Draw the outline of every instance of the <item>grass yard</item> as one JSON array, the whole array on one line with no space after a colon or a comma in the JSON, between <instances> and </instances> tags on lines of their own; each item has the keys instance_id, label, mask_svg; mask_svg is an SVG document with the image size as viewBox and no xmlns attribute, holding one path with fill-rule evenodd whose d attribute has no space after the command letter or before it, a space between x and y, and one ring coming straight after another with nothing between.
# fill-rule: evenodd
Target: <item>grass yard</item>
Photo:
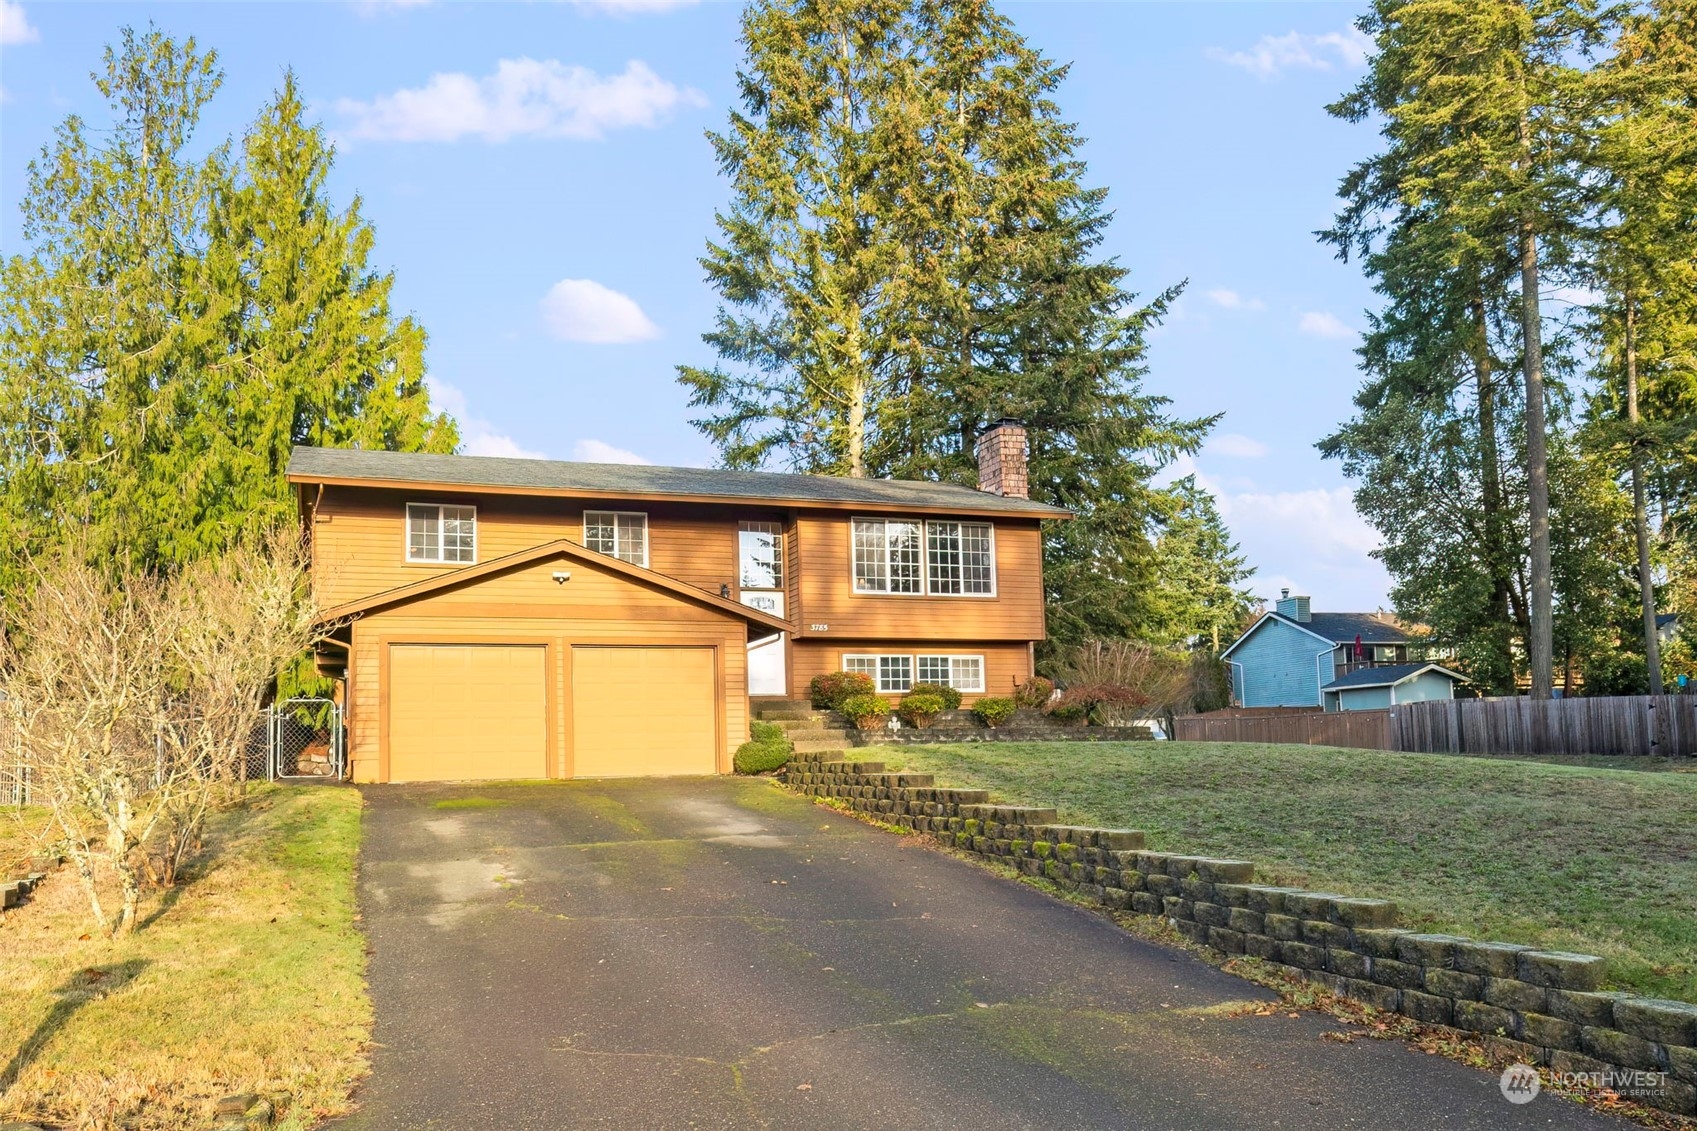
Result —
<instances>
[{"instance_id":1,"label":"grass yard","mask_svg":"<svg viewBox=\"0 0 1697 1131\"><path fill-rule=\"evenodd\" d=\"M354 862L360 834L360 795L352 789L263 786L253 788L246 808L216 814L209 824L208 849L179 888L147 898L137 932L114 942L94 933L83 890L68 867L50 876L26 905L0 918L0 1121L32 1118L84 1127L164 1128L211 1127L214 1101L228 1093L255 1092L279 1105L279 1127L299 1130L346 1109L349 1089L365 1068L372 1009L363 983L364 945L354 918ZM0 808L0 860L23 854L13 810Z\"/></svg>"},{"instance_id":2,"label":"grass yard","mask_svg":"<svg viewBox=\"0 0 1697 1131\"><path fill-rule=\"evenodd\" d=\"M989 789L999 802L1055 804L1063 821L1146 830L1150 849L1254 860L1262 881L1397 900L1406 926L1605 956L1613 987L1697 1003L1697 774L1560 766L1537 762L1280 745L1159 742L1105 743L1062 742L915 746L890 751L887 761L936 774L940 784Z\"/></svg>"}]
</instances>

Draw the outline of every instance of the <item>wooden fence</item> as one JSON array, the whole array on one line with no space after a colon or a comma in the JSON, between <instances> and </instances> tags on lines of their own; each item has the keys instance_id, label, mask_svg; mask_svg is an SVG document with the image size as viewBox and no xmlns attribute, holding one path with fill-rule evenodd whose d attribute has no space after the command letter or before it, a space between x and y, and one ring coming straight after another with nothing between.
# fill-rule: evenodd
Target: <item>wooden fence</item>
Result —
<instances>
[{"instance_id":1,"label":"wooden fence","mask_svg":"<svg viewBox=\"0 0 1697 1131\"><path fill-rule=\"evenodd\" d=\"M1342 746L1382 750L1391 748L1390 713L1387 709L1333 713L1312 711L1257 715L1238 713L1223 715L1211 714L1175 718L1175 738L1180 741L1243 742Z\"/></svg>"},{"instance_id":2,"label":"wooden fence","mask_svg":"<svg viewBox=\"0 0 1697 1131\"><path fill-rule=\"evenodd\" d=\"M1697 697L1664 695L1576 698L1539 701L1516 697L1431 701L1400 705L1391 709L1391 750L1434 752L1554 755L1649 755L1665 757L1697 755Z\"/></svg>"},{"instance_id":3,"label":"wooden fence","mask_svg":"<svg viewBox=\"0 0 1697 1131\"><path fill-rule=\"evenodd\" d=\"M1175 738L1184 741L1279 743L1339 746L1393 751L1485 754L1697 756L1697 697L1663 695L1558 699L1538 702L1516 697L1446 700L1402 704L1390 709L1334 713L1284 711L1258 714L1242 709L1175 719Z\"/></svg>"}]
</instances>

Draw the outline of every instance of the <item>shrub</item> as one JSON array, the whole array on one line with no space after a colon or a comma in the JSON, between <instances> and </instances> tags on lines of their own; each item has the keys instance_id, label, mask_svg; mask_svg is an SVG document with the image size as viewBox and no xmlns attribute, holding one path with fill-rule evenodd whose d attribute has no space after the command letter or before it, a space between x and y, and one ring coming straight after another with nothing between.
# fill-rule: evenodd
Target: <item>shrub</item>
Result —
<instances>
[{"instance_id":1,"label":"shrub","mask_svg":"<svg viewBox=\"0 0 1697 1131\"><path fill-rule=\"evenodd\" d=\"M1087 721L1092 704L1075 696L1069 691L1049 703L1046 709L1046 713L1061 723L1069 725L1079 725Z\"/></svg>"},{"instance_id":2,"label":"shrub","mask_svg":"<svg viewBox=\"0 0 1697 1131\"><path fill-rule=\"evenodd\" d=\"M876 694L876 685L868 674L856 672L828 672L812 678L809 689L811 703L815 708L830 709L841 711L843 702L850 697Z\"/></svg>"},{"instance_id":3,"label":"shrub","mask_svg":"<svg viewBox=\"0 0 1697 1131\"><path fill-rule=\"evenodd\" d=\"M914 683L909 691L909 695L922 694L934 695L941 699L943 710L959 710L962 703L962 692L944 684L932 683Z\"/></svg>"},{"instance_id":4,"label":"shrub","mask_svg":"<svg viewBox=\"0 0 1697 1131\"><path fill-rule=\"evenodd\" d=\"M1015 689L1013 699L1016 707L1036 709L1043 709L1051 699L1056 685L1050 680L1040 676L1033 676Z\"/></svg>"},{"instance_id":5,"label":"shrub","mask_svg":"<svg viewBox=\"0 0 1697 1131\"><path fill-rule=\"evenodd\" d=\"M847 718L859 729L873 729L882 724L892 711L889 701L874 694L853 694L842 700L836 709Z\"/></svg>"},{"instance_id":6,"label":"shrub","mask_svg":"<svg viewBox=\"0 0 1697 1131\"><path fill-rule=\"evenodd\" d=\"M787 744L787 737L783 728L776 724L757 720L751 723L750 730L751 739L756 742L775 743L782 743Z\"/></svg>"},{"instance_id":7,"label":"shrub","mask_svg":"<svg viewBox=\"0 0 1697 1131\"><path fill-rule=\"evenodd\" d=\"M897 714L902 720L919 729L925 729L933 723L940 712L945 709L945 700L939 695L926 691L916 691L908 694L902 701Z\"/></svg>"},{"instance_id":8,"label":"shrub","mask_svg":"<svg viewBox=\"0 0 1697 1131\"><path fill-rule=\"evenodd\" d=\"M986 697L979 700L973 707L974 714L988 727L998 727L1015 716L1017 704L1013 698L999 697Z\"/></svg>"},{"instance_id":9,"label":"shrub","mask_svg":"<svg viewBox=\"0 0 1697 1131\"><path fill-rule=\"evenodd\" d=\"M776 742L752 740L739 747L734 756L734 769L741 774L755 774L773 771L782 768L790 759L793 747L787 742Z\"/></svg>"}]
</instances>

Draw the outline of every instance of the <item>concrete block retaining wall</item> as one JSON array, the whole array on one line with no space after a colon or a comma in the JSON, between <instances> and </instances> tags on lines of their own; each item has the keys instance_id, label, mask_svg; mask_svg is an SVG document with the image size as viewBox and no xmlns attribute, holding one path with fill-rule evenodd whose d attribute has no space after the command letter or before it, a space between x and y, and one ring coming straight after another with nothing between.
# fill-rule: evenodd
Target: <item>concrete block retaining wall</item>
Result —
<instances>
[{"instance_id":1,"label":"concrete block retaining wall","mask_svg":"<svg viewBox=\"0 0 1697 1131\"><path fill-rule=\"evenodd\" d=\"M943 844L1007 864L1112 909L1166 917L1185 938L1225 953L1257 957L1346 997L1423 1021L1480 1034L1524 1061L1562 1073L1663 1073L1642 1100L1679 1114L1697 1116L1697 1005L1601 991L1602 958L1401 929L1394 902L1252 883L1254 863L1147 851L1141 831L1059 825L1054 808L989 805L987 791L939 788L930 774L886 773L881 763L821 760L805 754L789 765L781 780L803 793L846 801L854 810L934 838Z\"/></svg>"}]
</instances>

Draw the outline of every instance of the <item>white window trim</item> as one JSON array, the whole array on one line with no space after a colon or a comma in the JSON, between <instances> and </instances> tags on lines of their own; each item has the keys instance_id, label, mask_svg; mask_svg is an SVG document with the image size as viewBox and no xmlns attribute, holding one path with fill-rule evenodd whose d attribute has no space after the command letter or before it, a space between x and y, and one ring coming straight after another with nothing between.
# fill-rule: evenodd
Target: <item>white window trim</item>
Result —
<instances>
[{"instance_id":1,"label":"white window trim","mask_svg":"<svg viewBox=\"0 0 1697 1131\"><path fill-rule=\"evenodd\" d=\"M908 690L885 689L882 685L881 675L876 671L883 659L904 659L908 660L909 688L917 681L917 673L913 654L904 653L843 653L840 660L840 670L847 672L849 660L872 661L875 669L873 675L876 694L907 694Z\"/></svg>"},{"instance_id":2,"label":"white window trim","mask_svg":"<svg viewBox=\"0 0 1697 1131\"><path fill-rule=\"evenodd\" d=\"M647 569L649 565L652 531L647 512L594 509L587 509L583 512L580 527L580 544L588 548L587 528L589 524L590 515L634 516L643 519L643 552L640 562L627 562ZM621 561L626 560L610 554L606 555Z\"/></svg>"},{"instance_id":3,"label":"white window trim","mask_svg":"<svg viewBox=\"0 0 1697 1131\"><path fill-rule=\"evenodd\" d=\"M933 682L919 679L919 671L922 660L945 660L950 662L950 674L946 685L964 694L984 694L987 683L987 666L984 654L966 653L925 653L915 655L913 664L914 682ZM958 687L953 684L953 660L972 659L978 661L979 685L972 688Z\"/></svg>"},{"instance_id":4,"label":"white window trim","mask_svg":"<svg viewBox=\"0 0 1697 1131\"><path fill-rule=\"evenodd\" d=\"M954 688L964 694L979 695L986 694L988 675L986 656L978 653L935 653L842 653L839 662L839 670L846 672L850 670L847 663L851 660L870 661L876 666L878 661L887 658L904 658L909 661L910 689L913 685L928 681L920 679L919 659L977 659L979 667L980 684L976 689ZM876 690L878 694L907 694L903 691L887 691L879 685ZM949 686L953 687L951 662ZM875 674L875 683L880 682Z\"/></svg>"},{"instance_id":5,"label":"white window trim","mask_svg":"<svg viewBox=\"0 0 1697 1131\"><path fill-rule=\"evenodd\" d=\"M784 524L780 521L758 520L745 520L739 522L737 530L737 582L739 591L763 593L772 592L786 592L789 580ZM777 569L779 585L773 587L751 587L742 585L742 535L746 532L768 533L775 535L775 546L777 553Z\"/></svg>"},{"instance_id":6,"label":"white window trim","mask_svg":"<svg viewBox=\"0 0 1697 1131\"><path fill-rule=\"evenodd\" d=\"M929 520L910 517L855 515L847 525L848 559L851 576L851 591L854 595L908 599L919 597L934 597L946 599L995 599L999 597L999 575L996 524L988 520L959 518L941 519L937 521L986 526L989 534L990 590L985 593L935 593L931 591L930 577ZM856 569L855 556L855 524L861 522L892 522L915 523L920 527L920 589L911 593L862 588ZM886 558L886 579L889 573Z\"/></svg>"},{"instance_id":7,"label":"white window trim","mask_svg":"<svg viewBox=\"0 0 1697 1131\"><path fill-rule=\"evenodd\" d=\"M403 518L403 560L409 564L433 565L459 567L478 563L480 550L480 526L476 506L472 504L454 503L408 502L404 505ZM449 561L442 557L423 558L412 556L410 511L414 508L430 507L437 509L438 535L437 551L441 551L441 510L445 505L472 511L472 558L468 561Z\"/></svg>"}]
</instances>

